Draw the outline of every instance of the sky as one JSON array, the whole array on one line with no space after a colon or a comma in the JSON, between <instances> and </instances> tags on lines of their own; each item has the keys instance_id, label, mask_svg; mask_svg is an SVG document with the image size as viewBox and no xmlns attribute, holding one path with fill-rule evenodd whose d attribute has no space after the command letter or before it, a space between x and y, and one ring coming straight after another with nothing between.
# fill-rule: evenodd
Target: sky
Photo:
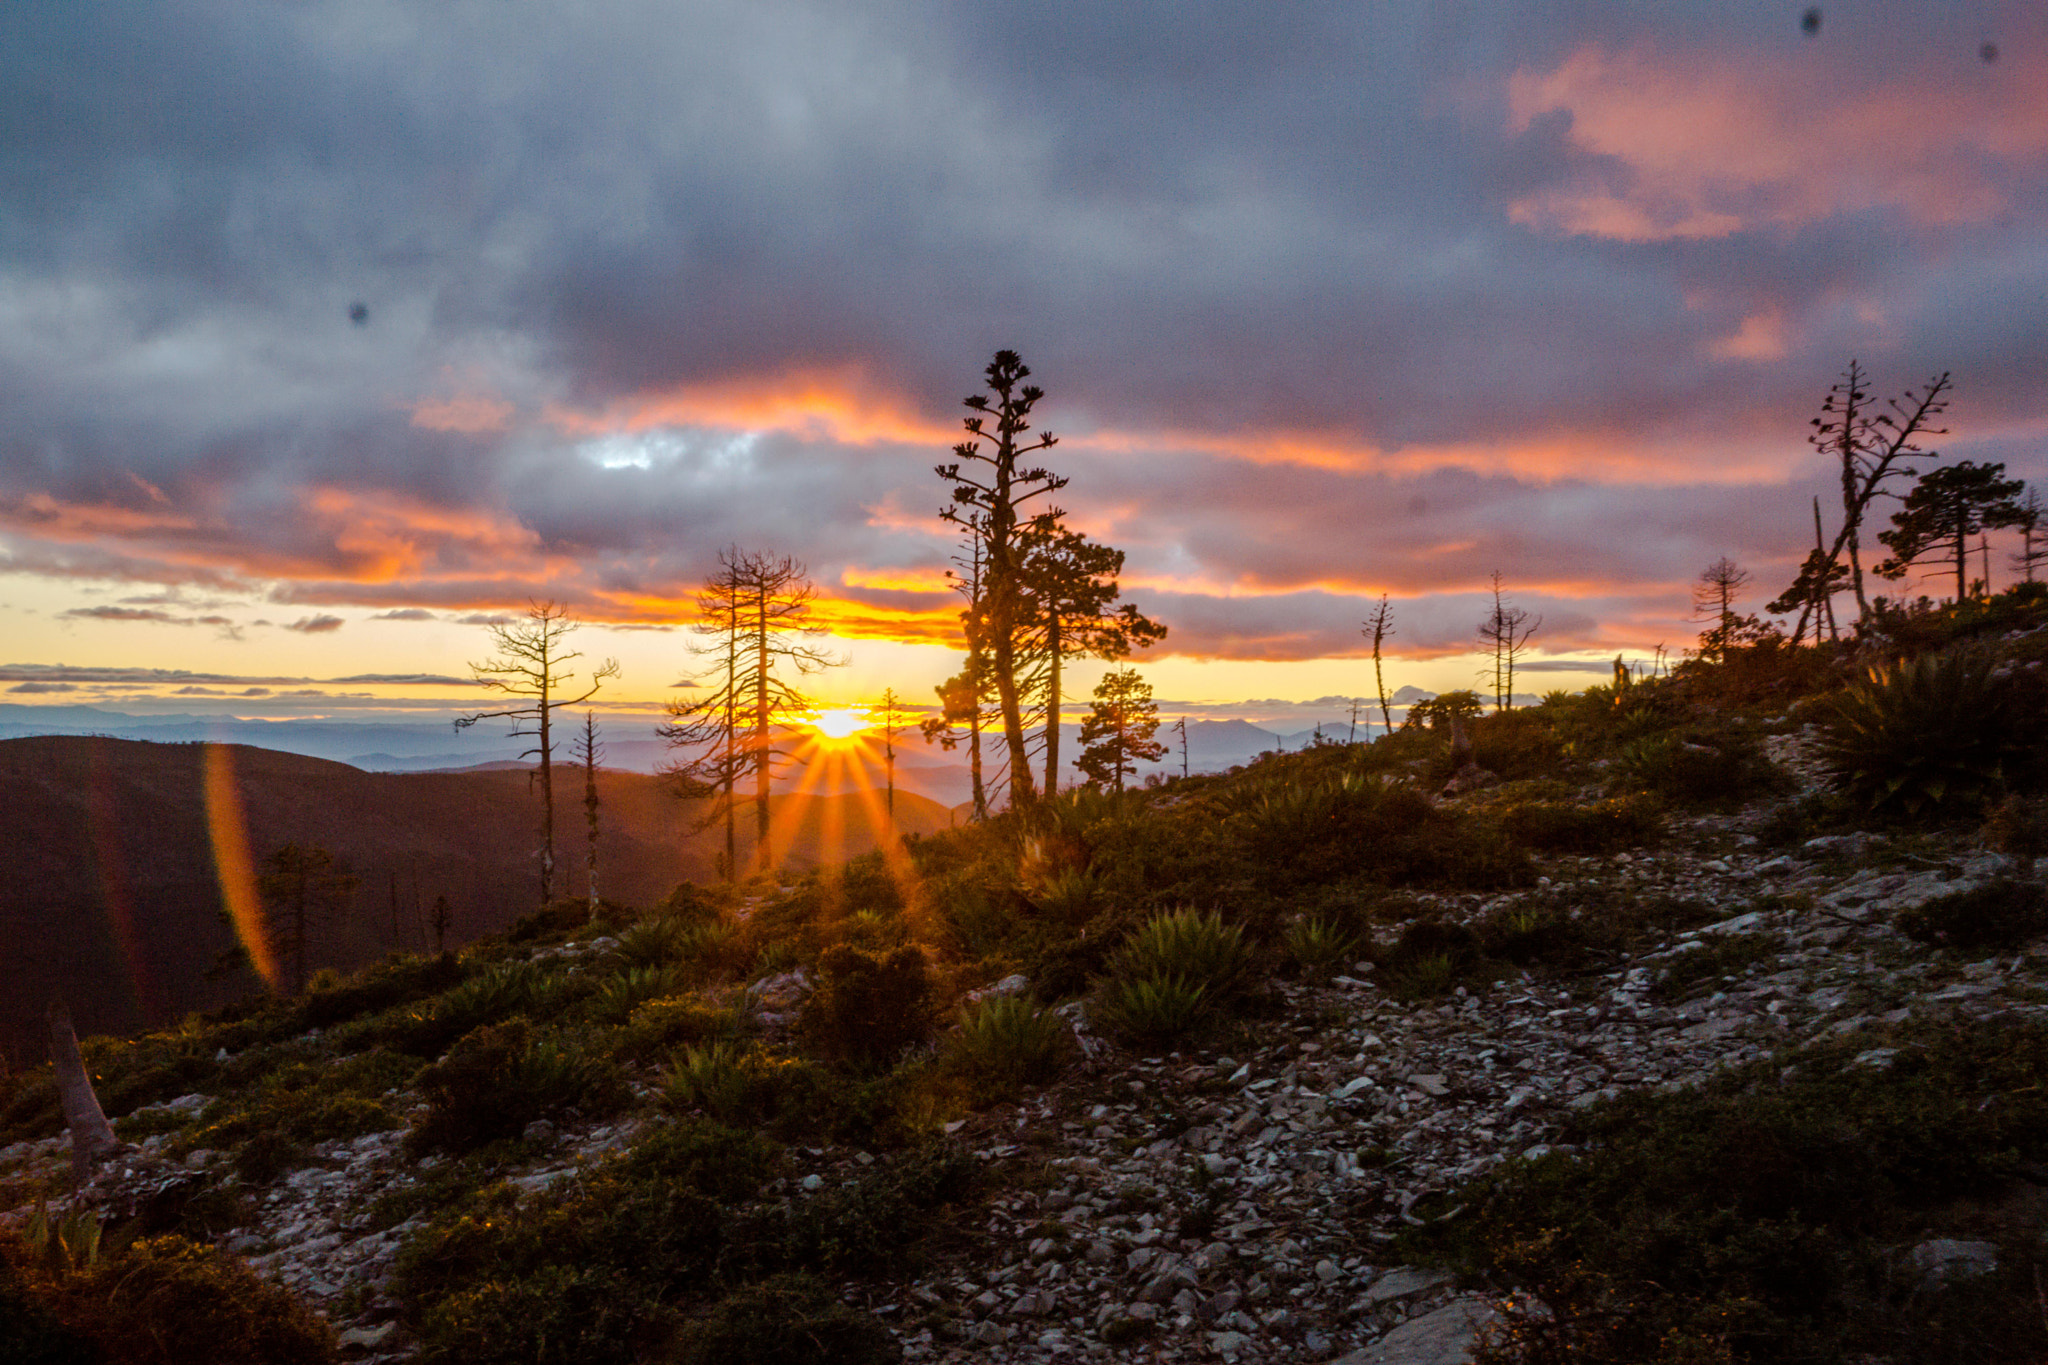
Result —
<instances>
[{"instance_id":1,"label":"sky","mask_svg":"<svg viewBox=\"0 0 2048 1365\"><path fill-rule=\"evenodd\" d=\"M335 715L476 705L468 664L490 653L488 626L547 598L569 605L589 660L620 659L614 703L656 706L691 674L691 598L726 546L801 558L846 666L814 680L828 703L928 693L959 659L941 463L994 350L1017 349L1034 371L1069 524L1126 552L1125 593L1171 634L1139 662L1166 703L1264 719L1374 690L1360 623L1383 593L1396 613L1388 686L1469 687L1492 574L1541 622L1528 674L1542 686L1595 682L1612 658L1691 644L1689 584L1723 554L1754 573L1753 608L1791 580L1831 473L1804 436L1826 390L1853 357L1882 397L1953 374L1942 453L2048 479L2048 8L1961 0L1825 5L1812 33L1796 4L1138 3L444 3L20 5L0 11L0 700Z\"/></svg>"}]
</instances>

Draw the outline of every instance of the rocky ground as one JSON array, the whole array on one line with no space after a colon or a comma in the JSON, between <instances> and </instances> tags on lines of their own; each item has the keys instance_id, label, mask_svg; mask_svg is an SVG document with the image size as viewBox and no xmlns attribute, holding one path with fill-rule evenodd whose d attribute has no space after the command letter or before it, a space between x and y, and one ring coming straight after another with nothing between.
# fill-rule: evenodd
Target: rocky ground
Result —
<instances>
[{"instance_id":1,"label":"rocky ground","mask_svg":"<svg viewBox=\"0 0 2048 1365\"><path fill-rule=\"evenodd\" d=\"M1397 1265L1381 1250L1425 1196L1553 1140L1562 1114L1631 1088L1688 1086L1718 1068L1768 1056L1781 1047L1930 1014L2048 1013L2048 960L2029 954L1958 962L1903 939L1889 921L1902 908L2012 869L2005 858L1978 849L1840 835L1766 857L1738 815L1692 818L1654 851L1557 860L1540 886L1514 895L1439 898L1450 916L1474 918L1525 899L1666 898L1697 903L1710 919L1567 989L1512 979L1421 1007L1392 1000L1364 965L1323 985L1283 985L1284 1008L1243 1031L1232 1050L1132 1059L1095 1046L1083 1076L958 1127L1002 1191L976 1213L986 1224L922 1278L852 1282L845 1292L893 1326L911 1362L1148 1360L1458 1362L1492 1308L1428 1269ZM385 1285L410 1223L374 1232L366 1220L374 1198L422 1177L400 1154L401 1129L326 1146L267 1194L261 1228L231 1235L228 1246L327 1312L358 1359L405 1359ZM1653 988L1669 965L1734 934L1761 948L1743 976L1687 1000ZM590 1158L631 1140L643 1118L560 1136L556 1156L519 1177L536 1199ZM154 1156L155 1138L103 1175L88 1198L132 1204L181 1174ZM792 1193L847 1179L874 1157L847 1150L797 1151ZM0 1178L56 1169L68 1155L57 1140L0 1149ZM1778 758L1804 772L1797 741L1780 740ZM1885 1067L1889 1052L1873 1041L1865 1065Z\"/></svg>"}]
</instances>

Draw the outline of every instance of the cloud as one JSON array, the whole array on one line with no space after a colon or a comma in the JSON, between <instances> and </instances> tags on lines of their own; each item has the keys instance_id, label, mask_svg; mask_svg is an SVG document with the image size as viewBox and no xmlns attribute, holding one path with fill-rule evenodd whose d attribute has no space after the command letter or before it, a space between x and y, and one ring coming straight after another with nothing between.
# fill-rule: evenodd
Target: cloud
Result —
<instances>
[{"instance_id":1,"label":"cloud","mask_svg":"<svg viewBox=\"0 0 2048 1365\"><path fill-rule=\"evenodd\" d=\"M76 691L77 685L66 682L47 682L30 681L19 683L7 689L10 694L52 694Z\"/></svg>"},{"instance_id":2,"label":"cloud","mask_svg":"<svg viewBox=\"0 0 2048 1365\"><path fill-rule=\"evenodd\" d=\"M0 571L135 595L66 619L234 627L225 600L291 616L511 624L529 598L558 597L585 620L644 630L685 621L722 545L800 554L821 586L818 619L848 636L956 643L938 464L989 353L1013 345L1034 365L1072 519L1126 552L1131 596L1173 627L1165 649L1214 658L1285 659L1356 648L1356 617L1383 591L1398 601L1404 652L1461 648L1485 574L1504 571L1559 649L1638 648L1679 628L1691 575L1722 553L1786 580L1812 534L1806 500L1828 482L1799 439L1821 391L1851 353L1887 388L1953 367L1961 383L1951 456L2008 459L2025 478L2048 477L2048 318L2048 13L2008 0L1977 12L2006 55L1988 67L1943 8L1878 0L1811 41L1749 8L1299 4L1284 23L1231 7L789 2L708 10L686 26L650 0L607 0L597 22L526 0L485 13L420 11L395 49L287 13L125 9L112 32L161 92L145 136L99 34L59 6L16 25L1 59L10 135L0 160L9 245L0 298Z\"/></svg>"},{"instance_id":3,"label":"cloud","mask_svg":"<svg viewBox=\"0 0 2048 1365\"><path fill-rule=\"evenodd\" d=\"M346 623L342 617L322 614L303 618L285 625L284 629L305 634L316 634L331 633L340 629Z\"/></svg>"}]
</instances>

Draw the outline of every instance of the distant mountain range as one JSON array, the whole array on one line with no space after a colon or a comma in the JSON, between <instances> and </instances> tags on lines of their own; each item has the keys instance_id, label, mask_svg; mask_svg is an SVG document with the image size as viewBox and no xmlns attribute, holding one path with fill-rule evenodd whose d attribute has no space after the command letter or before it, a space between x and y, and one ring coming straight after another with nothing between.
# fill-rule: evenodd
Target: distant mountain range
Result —
<instances>
[{"instance_id":1,"label":"distant mountain range","mask_svg":"<svg viewBox=\"0 0 2048 1365\"><path fill-rule=\"evenodd\" d=\"M502 727L481 726L457 733L447 720L259 720L197 714L135 715L91 706L0 704L0 739L50 735L97 735L162 743L208 742L247 745L339 762L374 773L467 770L519 761L526 742L509 737ZM1188 769L1195 772L1222 770L1276 748L1297 749L1314 740L1314 727L1284 734L1239 720L1188 722ZM897 735L898 783L950 806L968 797L967 757L963 749L950 752L925 744L913 727ZM673 755L647 724L613 720L603 736L607 767L646 774L660 772ZM786 732L779 744L829 758L846 746L817 747L811 731L799 728ZM881 786L880 736L869 730L853 746L875 773L872 785ZM1078 723L1060 727L1066 781L1080 780L1071 763L1080 750ZM1159 737L1170 745L1171 755L1146 771L1180 772L1179 736L1163 728ZM1323 722L1323 734L1340 740L1349 733L1349 718ZM843 773L827 779L826 791L850 791L856 784ZM1429 695L1404 687L1396 704ZM1362 716L1360 738L1368 731Z\"/></svg>"},{"instance_id":2,"label":"distant mountain range","mask_svg":"<svg viewBox=\"0 0 2048 1365\"><path fill-rule=\"evenodd\" d=\"M68 1000L82 1032L127 1032L247 993L254 979L208 980L207 969L229 946L202 772L203 746L87 736L0 739L0 811L6 811L9 856L0 863L0 1045L21 1060L41 1057L41 1011L53 997ZM236 745L226 750L251 855L258 862L289 841L326 848L358 882L348 910L313 943L314 965L354 966L391 950L429 947L428 919L435 897L447 895L453 914L451 945L503 928L537 905L541 804L523 767L444 773L371 773L319 758ZM669 782L654 775L600 771L599 891L640 907L660 903L681 880L711 881L723 831L696 828L705 806L677 799ZM815 791L774 796L770 842L790 867L837 861L876 847L889 823L878 794ZM580 773L557 783L558 893L585 892ZM946 806L908 790L896 792L893 825L903 832L929 833L951 822ZM739 822L742 865L753 849L751 810Z\"/></svg>"}]
</instances>

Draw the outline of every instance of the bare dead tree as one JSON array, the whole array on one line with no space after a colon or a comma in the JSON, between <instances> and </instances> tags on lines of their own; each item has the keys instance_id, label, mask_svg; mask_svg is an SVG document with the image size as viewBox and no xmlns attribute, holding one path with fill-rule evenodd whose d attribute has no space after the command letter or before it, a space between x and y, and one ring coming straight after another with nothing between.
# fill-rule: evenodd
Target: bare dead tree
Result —
<instances>
[{"instance_id":1,"label":"bare dead tree","mask_svg":"<svg viewBox=\"0 0 2048 1365\"><path fill-rule=\"evenodd\" d=\"M886 808L893 832L895 812L894 806L895 736L901 727L897 718L902 706L893 688L886 688L876 708L882 718L880 726L884 743L886 798Z\"/></svg>"},{"instance_id":2,"label":"bare dead tree","mask_svg":"<svg viewBox=\"0 0 2048 1365\"><path fill-rule=\"evenodd\" d=\"M504 709L479 712L456 719L455 728L463 730L487 718L512 720L514 736L531 738L535 743L520 758L538 758L537 778L543 795L542 904L553 900L555 859L555 829L552 775L553 717L556 709L583 705L621 671L617 660L607 660L590 674L589 687L574 697L559 695L573 675L563 666L583 656L565 648L562 641L578 627L561 604L550 600L531 603L524 619L490 627L499 655L470 665L477 681L489 689L530 700Z\"/></svg>"},{"instance_id":3,"label":"bare dead tree","mask_svg":"<svg viewBox=\"0 0 2048 1365\"><path fill-rule=\"evenodd\" d=\"M1392 613L1388 596L1383 593L1381 600L1365 623L1362 632L1371 639L1375 678L1382 715L1384 733L1391 734L1392 730L1389 700L1384 681L1382 662L1382 649L1384 642L1394 634Z\"/></svg>"},{"instance_id":4,"label":"bare dead tree","mask_svg":"<svg viewBox=\"0 0 2048 1365\"><path fill-rule=\"evenodd\" d=\"M2048 538L2041 535L2042 506L2037 492L2030 487L2020 505L2020 519L2015 523L2022 536L2022 548L2010 558L2011 567L2021 571L2026 582L2034 582L2037 567L2048 562Z\"/></svg>"},{"instance_id":5,"label":"bare dead tree","mask_svg":"<svg viewBox=\"0 0 2048 1365\"><path fill-rule=\"evenodd\" d=\"M1479 632L1482 642L1490 647L1493 653L1492 674L1496 700L1496 712L1508 709L1512 704L1513 673L1516 662L1542 624L1542 618L1511 604L1504 595L1502 575L1496 570L1491 577L1493 607L1487 618L1480 623Z\"/></svg>"},{"instance_id":6,"label":"bare dead tree","mask_svg":"<svg viewBox=\"0 0 2048 1365\"><path fill-rule=\"evenodd\" d=\"M756 866L765 872L773 863L770 841L770 793L774 771L790 755L774 746L775 718L809 711L809 700L791 679L844 661L806 642L825 632L809 622L815 590L799 560L731 550L720 554L720 569L700 592L698 632L716 642L698 652L710 654L725 674L724 686L687 702L672 702L661 736L687 755L668 770L682 782L685 794L718 794L727 824L727 875L737 876L732 812L739 778L752 772L756 818Z\"/></svg>"},{"instance_id":7,"label":"bare dead tree","mask_svg":"<svg viewBox=\"0 0 2048 1365\"><path fill-rule=\"evenodd\" d=\"M1847 553L1850 580L1862 620L1869 611L1860 561L1860 529L1867 510L1889 480L1914 474L1913 459L1939 457L1919 443L1924 438L1948 433L1931 425L1947 407L1950 376L1944 371L1917 391L1910 390L1888 402L1889 412L1873 413L1860 364L1852 360L1842 380L1830 389L1808 439L1815 448L1838 462L1845 520L1833 544L1813 573L1813 581L1823 592L1834 578L1835 567ZM1792 638L1800 639L1813 612L1827 603L1823 594L1803 605Z\"/></svg>"}]
</instances>

